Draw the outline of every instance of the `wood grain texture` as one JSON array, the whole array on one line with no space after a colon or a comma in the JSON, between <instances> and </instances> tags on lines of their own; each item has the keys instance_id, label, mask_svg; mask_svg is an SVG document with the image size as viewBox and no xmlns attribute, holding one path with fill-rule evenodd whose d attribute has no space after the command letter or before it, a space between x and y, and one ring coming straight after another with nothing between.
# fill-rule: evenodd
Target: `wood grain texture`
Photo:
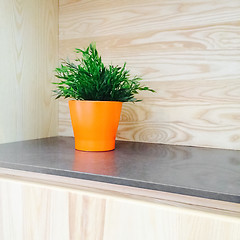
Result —
<instances>
[{"instance_id":1,"label":"wood grain texture","mask_svg":"<svg viewBox=\"0 0 240 240\"><path fill-rule=\"evenodd\" d=\"M171 206L167 204L157 203L153 203L146 200L137 200L113 195L103 194L87 191L30 182L26 182L7 178L0 178L0 193L2 197L0 199L0 238L3 240L37 240L43 239L50 240L54 239L63 240L101 240L124 239L129 240L136 239L141 240L145 239L152 240L186 240L184 239L209 240L213 239L220 240L239 240L240 232L240 218L221 214L210 213L210 212Z\"/></svg>"},{"instance_id":2,"label":"wood grain texture","mask_svg":"<svg viewBox=\"0 0 240 240\"><path fill-rule=\"evenodd\" d=\"M1 41L0 48L1 55L0 62L0 69L1 73L0 82L0 105L1 109L0 120L0 143L17 141L52 136L56 136L58 129L58 107L51 93L53 77L54 77L53 70L57 65L58 55L58 0L20 0L16 1L0 0L0 14L1 18L0 27L0 37Z\"/></svg>"},{"instance_id":3,"label":"wood grain texture","mask_svg":"<svg viewBox=\"0 0 240 240\"><path fill-rule=\"evenodd\" d=\"M240 150L240 114L239 110L240 100L240 6L239 0L222 1L188 0L180 1L138 1L134 0L128 1L99 0L93 2L85 0L60 0L59 30L59 57L74 59L75 55L73 51L75 47L86 47L91 41L95 41L105 63L122 64L126 61L128 67L133 74L139 74L144 78L143 83L157 90L157 94L149 93L142 93L138 96L144 101L135 105L124 103L123 110L117 137L121 140L137 141L183 145L201 146L232 149ZM59 108L59 135L73 136L67 102L62 100Z\"/></svg>"},{"instance_id":4,"label":"wood grain texture","mask_svg":"<svg viewBox=\"0 0 240 240\"><path fill-rule=\"evenodd\" d=\"M228 239L235 240L239 239L239 229L238 231L239 218L225 218L225 216L218 216L207 213L166 206L158 204L152 204L134 201L130 201L125 199L112 199L107 202L107 206L105 226L108 226L103 239L109 240L114 239L118 240L123 239L129 240L134 239L138 239L142 240L146 239L155 240L180 240L191 239L200 240L204 239L208 240L213 239Z\"/></svg>"}]
</instances>

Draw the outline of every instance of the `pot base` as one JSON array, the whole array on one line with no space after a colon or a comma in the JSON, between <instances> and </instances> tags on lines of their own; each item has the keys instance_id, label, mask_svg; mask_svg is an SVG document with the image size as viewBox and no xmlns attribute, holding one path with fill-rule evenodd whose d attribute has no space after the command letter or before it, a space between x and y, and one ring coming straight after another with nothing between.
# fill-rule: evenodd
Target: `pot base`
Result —
<instances>
[{"instance_id":1,"label":"pot base","mask_svg":"<svg viewBox=\"0 0 240 240\"><path fill-rule=\"evenodd\" d=\"M97 141L89 141L83 140L85 141L75 139L75 148L76 150L85 151L110 151L115 149L115 140L113 141L104 142L102 141L95 142Z\"/></svg>"}]
</instances>

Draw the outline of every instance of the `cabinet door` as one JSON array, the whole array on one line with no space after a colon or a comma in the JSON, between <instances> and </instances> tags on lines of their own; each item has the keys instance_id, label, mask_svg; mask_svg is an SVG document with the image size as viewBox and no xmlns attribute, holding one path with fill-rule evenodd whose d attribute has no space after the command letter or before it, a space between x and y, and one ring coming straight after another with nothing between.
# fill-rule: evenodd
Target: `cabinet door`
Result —
<instances>
[{"instance_id":1,"label":"cabinet door","mask_svg":"<svg viewBox=\"0 0 240 240\"><path fill-rule=\"evenodd\" d=\"M0 178L0 239L3 240L75 240L99 240L103 239L104 223L105 215L106 197L103 195L61 187L15 180Z\"/></svg>"},{"instance_id":2,"label":"cabinet door","mask_svg":"<svg viewBox=\"0 0 240 240\"><path fill-rule=\"evenodd\" d=\"M3 178L0 178L0 239L3 240L214 240L240 240L240 218L204 212L166 205L158 203L152 203L149 201L132 199L115 195L94 193L94 192L44 184L33 183Z\"/></svg>"},{"instance_id":3,"label":"cabinet door","mask_svg":"<svg viewBox=\"0 0 240 240\"><path fill-rule=\"evenodd\" d=\"M109 199L106 204L105 223L104 240L136 240L215 240L240 240L240 217L236 217L228 216L184 208L154 203L125 199Z\"/></svg>"}]
</instances>

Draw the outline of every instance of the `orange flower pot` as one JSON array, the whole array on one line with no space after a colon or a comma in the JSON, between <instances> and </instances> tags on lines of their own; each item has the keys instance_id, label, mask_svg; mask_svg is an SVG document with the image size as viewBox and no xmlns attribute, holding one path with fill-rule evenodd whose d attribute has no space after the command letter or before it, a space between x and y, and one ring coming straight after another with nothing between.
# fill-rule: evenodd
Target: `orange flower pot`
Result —
<instances>
[{"instance_id":1,"label":"orange flower pot","mask_svg":"<svg viewBox=\"0 0 240 240\"><path fill-rule=\"evenodd\" d=\"M115 149L115 140L121 112L122 102L104 101L90 101L70 100L69 103L70 112L72 124L75 140L75 149L85 151L109 151Z\"/></svg>"}]
</instances>

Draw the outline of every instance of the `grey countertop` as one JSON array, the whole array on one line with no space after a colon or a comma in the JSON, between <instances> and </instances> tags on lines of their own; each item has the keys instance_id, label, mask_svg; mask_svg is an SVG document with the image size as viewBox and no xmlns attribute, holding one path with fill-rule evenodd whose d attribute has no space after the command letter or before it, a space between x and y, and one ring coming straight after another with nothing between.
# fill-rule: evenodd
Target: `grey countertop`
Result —
<instances>
[{"instance_id":1,"label":"grey countertop","mask_svg":"<svg viewBox=\"0 0 240 240\"><path fill-rule=\"evenodd\" d=\"M74 139L71 137L54 137L48 138L4 144L0 144L0 167L34 172L89 180L148 189L199 197L226 201L240 203L240 151L178 146L144 143L117 141L115 150L107 152L83 152L74 150Z\"/></svg>"}]
</instances>

